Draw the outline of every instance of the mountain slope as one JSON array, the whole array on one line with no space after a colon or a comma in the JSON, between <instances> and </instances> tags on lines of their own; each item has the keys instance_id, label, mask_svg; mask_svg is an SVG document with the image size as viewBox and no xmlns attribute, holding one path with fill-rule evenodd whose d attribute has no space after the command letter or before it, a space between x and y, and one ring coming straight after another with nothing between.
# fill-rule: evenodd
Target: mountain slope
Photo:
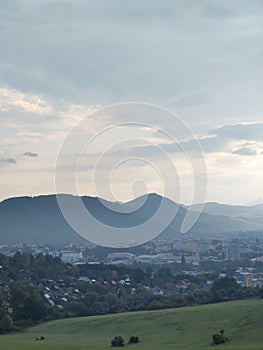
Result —
<instances>
[{"instance_id":1,"label":"mountain slope","mask_svg":"<svg viewBox=\"0 0 263 350\"><path fill-rule=\"evenodd\" d=\"M212 215L228 216L229 217L246 221L249 221L253 223L258 223L263 225L263 205L248 206L234 205L230 205L222 204L215 202L209 202L204 205L203 212Z\"/></svg>"},{"instance_id":2,"label":"mountain slope","mask_svg":"<svg viewBox=\"0 0 263 350\"><path fill-rule=\"evenodd\" d=\"M94 197L83 196L83 197L62 194L58 195L60 199L67 200L70 204L70 214L77 219L78 224L85 232L104 235L109 235L109 227L125 228L138 227L138 235L139 233L139 227L145 222L150 222L146 230L160 233L157 239L174 239L180 235L180 229L187 212L187 208L183 207L168 199L155 194L146 195L126 203L114 203ZM85 241L82 237L77 234L68 224L64 218L58 206L56 195L48 195L46 196L11 198L0 203L0 244L6 244L27 243L31 244L38 243L62 244L73 242L79 243ZM240 217L233 217L218 215L211 215L203 212L196 223L191 229L189 233L197 237L229 232L262 230L262 225L252 220L247 220ZM95 220L86 219L82 220L78 208L78 202L80 199L89 212ZM166 221L166 213L177 213L169 225L168 223L169 214ZM161 216L153 217L162 204L164 209ZM105 226L101 225L99 233L95 221L103 223Z\"/></svg>"}]
</instances>

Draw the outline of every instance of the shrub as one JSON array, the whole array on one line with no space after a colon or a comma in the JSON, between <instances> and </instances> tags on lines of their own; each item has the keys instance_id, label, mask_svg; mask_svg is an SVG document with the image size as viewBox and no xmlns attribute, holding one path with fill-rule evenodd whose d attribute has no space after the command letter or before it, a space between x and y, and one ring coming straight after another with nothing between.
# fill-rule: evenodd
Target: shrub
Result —
<instances>
[{"instance_id":1,"label":"shrub","mask_svg":"<svg viewBox=\"0 0 263 350\"><path fill-rule=\"evenodd\" d=\"M113 340L111 342L111 346L114 347L123 347L124 345L124 339L120 336L115 336Z\"/></svg>"},{"instance_id":2,"label":"shrub","mask_svg":"<svg viewBox=\"0 0 263 350\"><path fill-rule=\"evenodd\" d=\"M225 337L224 336L224 330L222 330L221 329L220 334L215 334L212 336L213 340L212 345L217 345L225 343L228 341L229 341L229 339Z\"/></svg>"},{"instance_id":3,"label":"shrub","mask_svg":"<svg viewBox=\"0 0 263 350\"><path fill-rule=\"evenodd\" d=\"M38 338L37 336L36 341L40 341L38 340L42 341L45 340L45 337L41 336L39 337Z\"/></svg>"},{"instance_id":4,"label":"shrub","mask_svg":"<svg viewBox=\"0 0 263 350\"><path fill-rule=\"evenodd\" d=\"M137 336L131 336L128 343L131 344L135 344L139 343L139 337Z\"/></svg>"}]
</instances>

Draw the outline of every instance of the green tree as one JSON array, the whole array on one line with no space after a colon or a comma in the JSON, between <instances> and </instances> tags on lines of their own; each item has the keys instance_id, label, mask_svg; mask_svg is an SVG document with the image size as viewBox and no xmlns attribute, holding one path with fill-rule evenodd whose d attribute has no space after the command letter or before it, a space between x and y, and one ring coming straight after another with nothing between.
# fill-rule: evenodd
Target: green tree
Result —
<instances>
[{"instance_id":1,"label":"green tree","mask_svg":"<svg viewBox=\"0 0 263 350\"><path fill-rule=\"evenodd\" d=\"M144 280L145 276L145 274L143 270L139 268L137 268L132 271L131 272L132 278L136 281L134 282L140 283Z\"/></svg>"},{"instance_id":2,"label":"green tree","mask_svg":"<svg viewBox=\"0 0 263 350\"><path fill-rule=\"evenodd\" d=\"M67 308L65 309L73 315L71 316L82 316L86 315L87 311L85 304L82 302L76 301L72 301L68 303L65 308Z\"/></svg>"},{"instance_id":3,"label":"green tree","mask_svg":"<svg viewBox=\"0 0 263 350\"><path fill-rule=\"evenodd\" d=\"M4 333L7 332L11 331L13 328L13 321L10 315L7 314L6 313L0 321L0 331Z\"/></svg>"},{"instance_id":4,"label":"green tree","mask_svg":"<svg viewBox=\"0 0 263 350\"><path fill-rule=\"evenodd\" d=\"M162 278L166 281L171 279L172 275L171 269L169 267L163 266L165 267L162 267L158 270L157 275L158 277Z\"/></svg>"},{"instance_id":5,"label":"green tree","mask_svg":"<svg viewBox=\"0 0 263 350\"><path fill-rule=\"evenodd\" d=\"M222 293L218 290L213 290L211 294L211 302L217 303L218 302L222 301L223 299Z\"/></svg>"},{"instance_id":6,"label":"green tree","mask_svg":"<svg viewBox=\"0 0 263 350\"><path fill-rule=\"evenodd\" d=\"M26 281L20 281L18 282L12 282L9 284L10 304L14 311L14 315L15 319L33 320L35 321L40 320L47 315L47 306L41 294L40 290L37 286L30 283Z\"/></svg>"},{"instance_id":7,"label":"green tree","mask_svg":"<svg viewBox=\"0 0 263 350\"><path fill-rule=\"evenodd\" d=\"M234 289L235 290L240 288L239 284L236 281L233 277L227 276L223 278L220 278L216 281L214 283L212 289L212 291L225 290L226 292L230 292Z\"/></svg>"},{"instance_id":8,"label":"green tree","mask_svg":"<svg viewBox=\"0 0 263 350\"><path fill-rule=\"evenodd\" d=\"M41 294L38 294L36 290L28 297L27 297L24 303L22 311L22 317L29 320L36 321L44 319L47 315L47 307L48 307L44 302L40 295Z\"/></svg>"}]
</instances>

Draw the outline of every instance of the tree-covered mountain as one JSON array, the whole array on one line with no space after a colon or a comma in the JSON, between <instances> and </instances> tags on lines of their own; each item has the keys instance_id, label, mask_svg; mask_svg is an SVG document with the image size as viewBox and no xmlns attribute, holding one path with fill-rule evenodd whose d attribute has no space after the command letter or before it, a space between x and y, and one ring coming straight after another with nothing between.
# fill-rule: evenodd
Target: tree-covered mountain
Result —
<instances>
[{"instance_id":1,"label":"tree-covered mountain","mask_svg":"<svg viewBox=\"0 0 263 350\"><path fill-rule=\"evenodd\" d=\"M208 214L215 215L221 215L243 220L260 223L263 225L263 206L262 204L253 206L231 205L222 204L215 202L207 202L203 208L203 212Z\"/></svg>"},{"instance_id":2,"label":"tree-covered mountain","mask_svg":"<svg viewBox=\"0 0 263 350\"><path fill-rule=\"evenodd\" d=\"M187 213L188 208L156 194L145 195L127 203L111 202L94 197L85 196L80 197L64 194L59 194L58 198L69 203L69 209L70 213L78 223L80 227L85 229L87 233L109 234L111 228L123 228L140 227L143 223L148 222L147 230L159 230L160 234L157 239L177 239L181 234L180 228ZM0 244L10 244L23 243L34 244L38 243L61 244L73 242L78 243L86 241L71 228L60 211L56 195L47 195L45 196L11 198L0 202ZM241 231L262 231L260 211L261 207L257 208L258 221L252 216L232 215L232 211L225 209L224 205L219 205L218 209L208 213L209 205L207 205L198 220L188 233L194 236L208 236ZM94 220L87 217L82 221L78 206L79 200L86 207ZM167 212L176 214L170 224L164 225ZM97 232L96 222L103 223L101 231ZM253 209L249 207L242 207L242 211L247 208L247 214ZM162 205L161 215L155 215ZM233 211L238 209L233 206Z\"/></svg>"}]
</instances>

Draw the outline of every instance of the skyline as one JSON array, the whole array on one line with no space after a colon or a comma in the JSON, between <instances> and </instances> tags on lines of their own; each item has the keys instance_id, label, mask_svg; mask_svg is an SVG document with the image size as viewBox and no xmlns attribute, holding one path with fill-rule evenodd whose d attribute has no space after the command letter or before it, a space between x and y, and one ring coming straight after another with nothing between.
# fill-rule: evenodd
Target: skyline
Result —
<instances>
[{"instance_id":1,"label":"skyline","mask_svg":"<svg viewBox=\"0 0 263 350\"><path fill-rule=\"evenodd\" d=\"M100 114L100 110L108 105L129 102L136 102L158 106L179 116L196 137L189 139L181 139L175 124L163 118L159 124L159 131L168 130L176 134L179 143L189 155L193 151L192 142L198 140L204 151L208 183L206 200L230 204L244 204L249 205L263 203L262 177L263 149L262 85L263 71L262 59L263 5L261 1L199 1L150 1L125 3L121 1L62 1L26 0L3 3L0 10L1 37L0 80L0 110L1 130L0 157L1 187L0 200L11 197L55 193L54 177L57 156L64 141L76 124L86 117L88 139L105 128L126 121L133 121L118 114ZM121 151L128 161L116 169L113 184L115 199L126 201L144 192L156 192L162 194L161 182L153 171L151 165L165 168L166 162L162 163L156 147L161 147L172 160L180 176L181 203L188 204L191 200L192 191L189 178L189 171L178 150L178 143L167 141L156 129L158 114L154 117L145 113L140 119L151 127L141 127L137 130L129 128L122 128L110 137L113 147L102 164L98 192L92 186L90 179L92 175L92 164L99 158L94 150L83 157L78 179L80 194L95 196L108 193L103 186L103 176L118 164ZM72 193L69 181L74 176L67 168L72 160L73 152L65 166L60 188L66 193ZM171 199L176 200L173 178L162 174L166 186L171 189ZM140 164L129 160L135 147L141 157L149 163ZM120 134L126 147L116 142ZM138 141L136 145L128 142L131 136ZM139 111L136 120L139 126L140 118ZM140 168L140 178L136 175ZM74 156L79 157L78 151Z\"/></svg>"}]
</instances>

